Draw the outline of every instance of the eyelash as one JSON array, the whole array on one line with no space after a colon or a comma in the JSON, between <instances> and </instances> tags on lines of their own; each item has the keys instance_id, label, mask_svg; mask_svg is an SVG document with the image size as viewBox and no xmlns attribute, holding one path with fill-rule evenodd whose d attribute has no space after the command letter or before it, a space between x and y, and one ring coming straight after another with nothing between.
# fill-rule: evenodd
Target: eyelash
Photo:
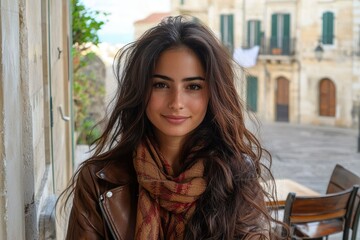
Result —
<instances>
[{"instance_id":1,"label":"eyelash","mask_svg":"<svg viewBox=\"0 0 360 240\"><path fill-rule=\"evenodd\" d=\"M198 84L189 84L191 85L187 86L188 89L193 90L201 90L202 88L202 86Z\"/></svg>"},{"instance_id":2,"label":"eyelash","mask_svg":"<svg viewBox=\"0 0 360 240\"><path fill-rule=\"evenodd\" d=\"M155 88L168 88L168 87L165 83L161 82L156 82L158 83L154 83L153 86Z\"/></svg>"},{"instance_id":3,"label":"eyelash","mask_svg":"<svg viewBox=\"0 0 360 240\"><path fill-rule=\"evenodd\" d=\"M186 89L197 91L197 90L201 90L203 88L201 84L188 84L190 85L186 86ZM162 82L155 82L153 85L153 87L158 89L169 88L169 87L166 83Z\"/></svg>"}]
</instances>

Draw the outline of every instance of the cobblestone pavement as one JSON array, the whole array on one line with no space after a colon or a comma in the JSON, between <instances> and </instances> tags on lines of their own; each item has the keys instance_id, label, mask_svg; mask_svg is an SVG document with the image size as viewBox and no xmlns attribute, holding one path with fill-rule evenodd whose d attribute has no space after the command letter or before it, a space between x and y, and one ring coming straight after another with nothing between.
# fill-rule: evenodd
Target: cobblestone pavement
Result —
<instances>
[{"instance_id":1,"label":"cobblestone pavement","mask_svg":"<svg viewBox=\"0 0 360 240\"><path fill-rule=\"evenodd\" d=\"M256 134L267 150L271 153L273 161L272 172L276 178L288 178L296 181L321 193L325 193L330 176L336 164L340 164L360 176L360 153L357 152L357 147L358 129L353 129L317 126L301 125L286 123L262 123ZM337 234L329 237L330 240L334 240L341 239L342 234ZM360 240L360 229L358 229L357 240Z\"/></svg>"},{"instance_id":2,"label":"cobblestone pavement","mask_svg":"<svg viewBox=\"0 0 360 240\"><path fill-rule=\"evenodd\" d=\"M332 171L337 163L352 171L356 174L360 176L360 153L357 152L357 141L358 133L356 129L340 128L319 126L299 125L284 123L263 123L257 134L263 144L271 153L273 160L273 173L276 178L289 178L301 183L319 192L324 193L326 189Z\"/></svg>"}]
</instances>

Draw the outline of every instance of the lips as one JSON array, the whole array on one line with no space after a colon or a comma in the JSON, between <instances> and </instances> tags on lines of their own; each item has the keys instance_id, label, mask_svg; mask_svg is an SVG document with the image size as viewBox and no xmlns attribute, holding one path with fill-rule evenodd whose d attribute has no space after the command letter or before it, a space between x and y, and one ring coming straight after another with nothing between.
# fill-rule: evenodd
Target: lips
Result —
<instances>
[{"instance_id":1,"label":"lips","mask_svg":"<svg viewBox=\"0 0 360 240\"><path fill-rule=\"evenodd\" d=\"M169 123L176 124L180 124L186 121L189 117L185 116L181 116L169 115L163 115L163 116Z\"/></svg>"}]
</instances>

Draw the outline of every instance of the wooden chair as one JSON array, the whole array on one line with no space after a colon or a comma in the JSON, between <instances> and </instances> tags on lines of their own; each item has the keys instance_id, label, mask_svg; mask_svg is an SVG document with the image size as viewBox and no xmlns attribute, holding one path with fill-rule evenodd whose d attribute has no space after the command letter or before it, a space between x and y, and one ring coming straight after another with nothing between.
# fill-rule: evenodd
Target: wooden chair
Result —
<instances>
[{"instance_id":1,"label":"wooden chair","mask_svg":"<svg viewBox=\"0 0 360 240\"><path fill-rule=\"evenodd\" d=\"M327 194L322 196L306 197L296 196L295 193L289 193L286 201L283 221L289 226L291 230L290 234L293 239L321 239L322 237L337 233L343 232L343 240L347 240L349 235L349 223L352 212L353 202L356 196L359 186L357 185L353 187L343 191L331 194Z\"/></svg>"},{"instance_id":2,"label":"wooden chair","mask_svg":"<svg viewBox=\"0 0 360 240\"><path fill-rule=\"evenodd\" d=\"M360 177L356 175L352 172L349 170L338 164L337 164L334 169L330 178L326 193L328 194L337 192L342 191L351 187L355 185L360 185ZM356 238L359 223L360 213L360 191L358 191L358 193L354 201L353 211L350 222L350 229L352 230L351 239L351 240L355 240Z\"/></svg>"}]
</instances>

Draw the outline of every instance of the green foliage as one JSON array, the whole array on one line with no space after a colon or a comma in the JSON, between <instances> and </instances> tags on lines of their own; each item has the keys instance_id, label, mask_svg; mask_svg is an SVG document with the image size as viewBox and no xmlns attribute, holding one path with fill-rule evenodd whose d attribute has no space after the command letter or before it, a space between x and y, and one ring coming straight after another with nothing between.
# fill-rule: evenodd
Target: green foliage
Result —
<instances>
[{"instance_id":1,"label":"green foliage","mask_svg":"<svg viewBox=\"0 0 360 240\"><path fill-rule=\"evenodd\" d=\"M105 87L99 83L95 77L94 72L87 67L93 58L95 54L87 49L86 44L91 43L96 46L99 42L98 32L106 21L98 20L101 17L105 17L109 14L103 12L90 10L83 5L80 0L72 0L72 29L73 45L72 52L74 72L73 77L73 94L75 114L75 130L78 134L76 141L79 144L91 144L94 140L100 136L100 128L95 126L96 120L91 115L89 110L96 100L105 95Z\"/></svg>"},{"instance_id":2,"label":"green foliage","mask_svg":"<svg viewBox=\"0 0 360 240\"><path fill-rule=\"evenodd\" d=\"M78 137L77 145L78 144L90 144L94 142L100 135L101 133L99 128L94 126L96 123L93 119L89 118L85 118L82 126L83 130Z\"/></svg>"},{"instance_id":3,"label":"green foliage","mask_svg":"<svg viewBox=\"0 0 360 240\"><path fill-rule=\"evenodd\" d=\"M91 114L90 108L94 106L99 98L104 97L105 93L105 88L101 81L98 81L93 69L89 68L87 64L94 59L95 55L92 51L84 55L78 54L80 55L75 58L79 58L79 66L78 70L74 72L74 81L73 85L74 93L74 106L76 114L75 115L75 129L79 134L77 140L77 144L91 144L94 140L100 136L100 130L98 126L95 126L96 122L94 118Z\"/></svg>"},{"instance_id":4,"label":"green foliage","mask_svg":"<svg viewBox=\"0 0 360 240\"><path fill-rule=\"evenodd\" d=\"M78 46L82 46L82 45L90 42L96 45L99 43L99 38L97 33L105 23L105 21L99 20L101 16L105 17L108 16L108 13L98 11L94 11L89 9L82 4L80 0L72 0L72 20L73 18L72 27L72 31L73 45L77 44Z\"/></svg>"}]
</instances>

